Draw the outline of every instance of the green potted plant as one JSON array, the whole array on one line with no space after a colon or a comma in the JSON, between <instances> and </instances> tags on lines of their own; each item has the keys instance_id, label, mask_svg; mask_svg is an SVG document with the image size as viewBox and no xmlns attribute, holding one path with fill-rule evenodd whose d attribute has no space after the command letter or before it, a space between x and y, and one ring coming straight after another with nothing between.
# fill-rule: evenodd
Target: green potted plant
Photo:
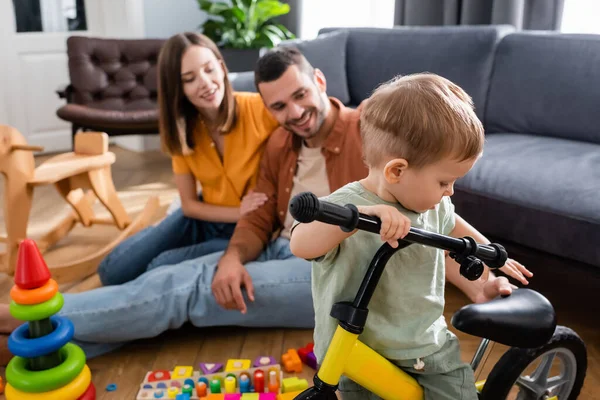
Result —
<instances>
[{"instance_id":1,"label":"green potted plant","mask_svg":"<svg viewBox=\"0 0 600 400\"><path fill-rule=\"evenodd\" d=\"M281 24L274 20L275 18L289 13L290 9L289 5L276 0L231 0L229 4L221 1L197 0L201 10L205 12L209 18L201 25L202 33L209 37L219 46L229 70L233 72L252 70L257 59L261 48L272 48L284 40L296 38L294 34Z\"/></svg>"}]
</instances>

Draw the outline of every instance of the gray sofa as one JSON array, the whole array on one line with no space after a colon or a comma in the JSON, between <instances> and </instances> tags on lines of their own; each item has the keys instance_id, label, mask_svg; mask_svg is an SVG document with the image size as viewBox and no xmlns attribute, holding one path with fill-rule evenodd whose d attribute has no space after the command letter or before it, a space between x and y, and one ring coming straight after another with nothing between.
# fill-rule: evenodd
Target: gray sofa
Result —
<instances>
[{"instance_id":1,"label":"gray sofa","mask_svg":"<svg viewBox=\"0 0 600 400\"><path fill-rule=\"evenodd\" d=\"M517 32L508 26L467 26L463 27L399 27L391 29L360 28L342 29L331 28L322 30L318 39L297 43L314 65L325 70L329 94L342 98L347 105L355 106L365 99L377 85L397 75L427 71L439 74L459 84L473 97L477 114L484 123L487 138L484 155L471 172L457 183L453 199L458 213L491 238L515 249L534 251L526 263L536 262L580 269L598 283L600 275L600 35L571 35L543 32ZM239 89L254 90L250 73L235 84ZM544 272L539 265L535 273Z\"/></svg>"}]
</instances>

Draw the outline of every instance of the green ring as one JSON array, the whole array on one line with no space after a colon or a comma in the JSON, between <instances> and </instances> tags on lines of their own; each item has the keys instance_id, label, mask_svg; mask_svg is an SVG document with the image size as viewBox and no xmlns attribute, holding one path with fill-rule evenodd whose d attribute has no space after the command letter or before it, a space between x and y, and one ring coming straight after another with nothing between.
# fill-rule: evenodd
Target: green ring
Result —
<instances>
[{"instance_id":1,"label":"green ring","mask_svg":"<svg viewBox=\"0 0 600 400\"><path fill-rule=\"evenodd\" d=\"M86 359L85 354L81 348L72 343L68 343L59 350L61 358L64 361L59 365L53 368L41 371L31 371L27 369L27 364L30 359L16 356L9 362L6 368L6 380L15 388L23 392L36 393L51 391L62 387L73 381L82 371L86 363Z\"/></svg>"},{"instance_id":2,"label":"green ring","mask_svg":"<svg viewBox=\"0 0 600 400\"><path fill-rule=\"evenodd\" d=\"M61 293L57 292L50 300L39 304L31 305L21 305L12 300L10 304L10 313L15 318L22 321L36 321L51 317L59 312L62 308L64 303L64 299Z\"/></svg>"}]
</instances>

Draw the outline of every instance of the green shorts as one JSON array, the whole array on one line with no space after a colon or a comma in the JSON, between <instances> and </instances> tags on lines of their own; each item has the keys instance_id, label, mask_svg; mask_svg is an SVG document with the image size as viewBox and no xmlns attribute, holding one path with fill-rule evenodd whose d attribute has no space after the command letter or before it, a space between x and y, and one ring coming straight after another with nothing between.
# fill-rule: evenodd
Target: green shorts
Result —
<instances>
[{"instance_id":1,"label":"green shorts","mask_svg":"<svg viewBox=\"0 0 600 400\"><path fill-rule=\"evenodd\" d=\"M421 359L424 364L424 369L420 371L415 370L413 366L417 360L389 360L415 378L424 389L425 400L477 400L478 396L475 386L474 374L470 365L462 361L458 339L452 332L448 331L447 340L443 347L437 352ZM368 391L358 384L343 376L339 383L339 391L343 400L370 400L381 399L380 397Z\"/></svg>"}]
</instances>

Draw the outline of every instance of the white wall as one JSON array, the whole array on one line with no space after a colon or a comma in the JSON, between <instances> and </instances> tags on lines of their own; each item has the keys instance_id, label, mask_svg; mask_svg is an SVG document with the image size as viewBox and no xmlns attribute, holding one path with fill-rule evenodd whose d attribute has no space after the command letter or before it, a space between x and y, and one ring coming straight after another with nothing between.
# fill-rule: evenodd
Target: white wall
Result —
<instances>
[{"instance_id":1,"label":"white wall","mask_svg":"<svg viewBox=\"0 0 600 400\"><path fill-rule=\"evenodd\" d=\"M144 0L145 37L150 38L166 38L178 33L185 31L198 31L200 26L206 19L206 14L200 10L197 1L193 0Z\"/></svg>"}]
</instances>

